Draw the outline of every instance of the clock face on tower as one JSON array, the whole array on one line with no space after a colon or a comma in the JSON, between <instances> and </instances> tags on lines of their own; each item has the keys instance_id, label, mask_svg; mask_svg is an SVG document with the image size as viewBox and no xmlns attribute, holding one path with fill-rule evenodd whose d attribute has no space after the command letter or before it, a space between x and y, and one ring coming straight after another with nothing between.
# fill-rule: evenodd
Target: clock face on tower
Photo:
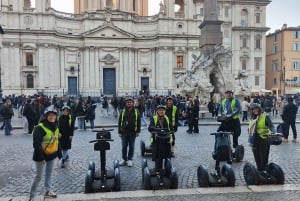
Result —
<instances>
[{"instance_id":1,"label":"clock face on tower","mask_svg":"<svg viewBox=\"0 0 300 201\"><path fill-rule=\"evenodd\" d=\"M33 18L30 16L25 16L24 19L24 24L28 25L32 25L33 23Z\"/></svg>"}]
</instances>

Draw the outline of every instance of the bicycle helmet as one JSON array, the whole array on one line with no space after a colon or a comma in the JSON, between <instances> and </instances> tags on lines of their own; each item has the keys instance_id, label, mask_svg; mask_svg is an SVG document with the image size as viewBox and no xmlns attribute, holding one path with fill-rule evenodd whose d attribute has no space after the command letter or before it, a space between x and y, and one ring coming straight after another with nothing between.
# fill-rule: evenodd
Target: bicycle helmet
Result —
<instances>
[{"instance_id":1,"label":"bicycle helmet","mask_svg":"<svg viewBox=\"0 0 300 201\"><path fill-rule=\"evenodd\" d=\"M165 110L166 109L165 106L161 105L158 105L156 108L156 110L162 109Z\"/></svg>"},{"instance_id":2,"label":"bicycle helmet","mask_svg":"<svg viewBox=\"0 0 300 201\"><path fill-rule=\"evenodd\" d=\"M125 99L125 102L130 101L134 101L133 97L129 96L128 95Z\"/></svg>"},{"instance_id":3,"label":"bicycle helmet","mask_svg":"<svg viewBox=\"0 0 300 201\"><path fill-rule=\"evenodd\" d=\"M225 93L233 93L233 90L231 89L227 89L226 88Z\"/></svg>"},{"instance_id":4,"label":"bicycle helmet","mask_svg":"<svg viewBox=\"0 0 300 201\"><path fill-rule=\"evenodd\" d=\"M258 108L261 112L262 109L260 104L258 103L251 103L250 106L251 111L252 110L256 108Z\"/></svg>"}]
</instances>

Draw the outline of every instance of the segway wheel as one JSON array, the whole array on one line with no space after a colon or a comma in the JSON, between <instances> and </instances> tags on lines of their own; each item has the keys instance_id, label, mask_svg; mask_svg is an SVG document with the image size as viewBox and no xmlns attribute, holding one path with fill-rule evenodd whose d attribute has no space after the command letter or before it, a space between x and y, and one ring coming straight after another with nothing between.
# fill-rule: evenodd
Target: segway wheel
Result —
<instances>
[{"instance_id":1,"label":"segway wheel","mask_svg":"<svg viewBox=\"0 0 300 201\"><path fill-rule=\"evenodd\" d=\"M199 187L209 187L209 180L208 171L201 165L200 165L197 170L197 175Z\"/></svg>"},{"instance_id":2,"label":"segway wheel","mask_svg":"<svg viewBox=\"0 0 300 201\"><path fill-rule=\"evenodd\" d=\"M93 177L92 172L93 171L89 170L88 171L85 178L85 193L92 193L93 191L92 187L93 181Z\"/></svg>"},{"instance_id":3,"label":"segway wheel","mask_svg":"<svg viewBox=\"0 0 300 201\"><path fill-rule=\"evenodd\" d=\"M171 171L170 180L171 178L171 189L178 189L178 176L176 171L175 168L172 168Z\"/></svg>"},{"instance_id":4,"label":"segway wheel","mask_svg":"<svg viewBox=\"0 0 300 201\"><path fill-rule=\"evenodd\" d=\"M120 181L120 175L119 168L115 168L114 171L114 190L116 191L120 191L120 184L121 186Z\"/></svg>"},{"instance_id":5,"label":"segway wheel","mask_svg":"<svg viewBox=\"0 0 300 201\"><path fill-rule=\"evenodd\" d=\"M281 167L278 165L274 163L270 163L268 166L268 171L271 176L275 177L276 181L276 184L284 184L285 176L284 178L284 173Z\"/></svg>"},{"instance_id":6,"label":"segway wheel","mask_svg":"<svg viewBox=\"0 0 300 201\"><path fill-rule=\"evenodd\" d=\"M146 148L145 147L145 143L142 139L140 142L141 156L145 156Z\"/></svg>"},{"instance_id":7,"label":"segway wheel","mask_svg":"<svg viewBox=\"0 0 300 201\"><path fill-rule=\"evenodd\" d=\"M235 186L235 181L236 181L234 172L231 166L227 164L224 164L222 167L221 172L222 176L223 176L227 179L227 183L226 186L233 187Z\"/></svg>"},{"instance_id":8,"label":"segway wheel","mask_svg":"<svg viewBox=\"0 0 300 201\"><path fill-rule=\"evenodd\" d=\"M91 170L92 177L94 177L95 173L95 165L94 161L89 161L88 166L88 170Z\"/></svg>"},{"instance_id":9,"label":"segway wheel","mask_svg":"<svg viewBox=\"0 0 300 201\"><path fill-rule=\"evenodd\" d=\"M166 176L171 177L171 171L173 167L170 159L165 159L165 163L164 167L166 171Z\"/></svg>"},{"instance_id":10,"label":"segway wheel","mask_svg":"<svg viewBox=\"0 0 300 201\"><path fill-rule=\"evenodd\" d=\"M244 179L245 179L247 185L258 185L259 183L259 176L257 171L255 167L255 166L250 163L246 163L243 168Z\"/></svg>"},{"instance_id":11,"label":"segway wheel","mask_svg":"<svg viewBox=\"0 0 300 201\"><path fill-rule=\"evenodd\" d=\"M147 162L146 158L145 160L144 158L142 161L142 169L141 167L142 171L142 180L144 183L144 173L145 167L148 167Z\"/></svg>"},{"instance_id":12,"label":"segway wheel","mask_svg":"<svg viewBox=\"0 0 300 201\"><path fill-rule=\"evenodd\" d=\"M237 162L239 162L243 160L244 156L244 147L242 145L238 145L235 150L235 154L234 155Z\"/></svg>"},{"instance_id":13,"label":"segway wheel","mask_svg":"<svg viewBox=\"0 0 300 201\"><path fill-rule=\"evenodd\" d=\"M145 167L144 170L144 178L143 185L145 190L150 190L151 188L151 181L150 172L148 167Z\"/></svg>"},{"instance_id":14,"label":"segway wheel","mask_svg":"<svg viewBox=\"0 0 300 201\"><path fill-rule=\"evenodd\" d=\"M119 160L115 160L114 163L114 169L119 168Z\"/></svg>"}]
</instances>

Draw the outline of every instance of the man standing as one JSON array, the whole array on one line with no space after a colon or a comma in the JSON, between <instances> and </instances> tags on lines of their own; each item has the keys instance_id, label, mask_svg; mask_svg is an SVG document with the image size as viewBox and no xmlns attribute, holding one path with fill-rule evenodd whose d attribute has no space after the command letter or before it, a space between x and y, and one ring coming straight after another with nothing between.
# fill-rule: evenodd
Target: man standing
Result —
<instances>
[{"instance_id":1,"label":"man standing","mask_svg":"<svg viewBox=\"0 0 300 201\"><path fill-rule=\"evenodd\" d=\"M240 119L239 119L241 111L241 106L239 100L233 97L233 92L230 88L225 91L225 99L222 100L219 108L218 115L219 116L224 116L226 120L222 122L218 130L219 131L224 131L233 132L233 148L236 148L238 145L238 137L240 136L241 130Z\"/></svg>"},{"instance_id":2,"label":"man standing","mask_svg":"<svg viewBox=\"0 0 300 201\"><path fill-rule=\"evenodd\" d=\"M166 109L165 113L169 120L172 127L172 138L173 138L171 150L172 157L176 156L175 155L175 132L177 132L178 124L178 120L179 114L177 108L174 104L174 101L172 97L170 96L167 97L166 105Z\"/></svg>"},{"instance_id":3,"label":"man standing","mask_svg":"<svg viewBox=\"0 0 300 201\"><path fill-rule=\"evenodd\" d=\"M130 168L133 164L132 160L134 153L135 138L138 137L141 129L141 120L140 115L137 109L134 108L134 102L133 98L129 97L127 97L125 102L125 107L121 112L119 117L118 126L118 132L122 142L122 159L120 163L120 165L125 165L127 164ZM128 148L128 153L127 150L127 146Z\"/></svg>"},{"instance_id":4,"label":"man standing","mask_svg":"<svg viewBox=\"0 0 300 201\"><path fill-rule=\"evenodd\" d=\"M284 138L284 142L288 142L289 131L289 127L291 127L293 132L293 138L292 142L297 142L297 133L295 125L297 110L298 112L298 107L293 103L293 99L294 98L290 97L288 99L288 104L284 106L282 116L282 118L284 122L283 131Z\"/></svg>"}]
</instances>

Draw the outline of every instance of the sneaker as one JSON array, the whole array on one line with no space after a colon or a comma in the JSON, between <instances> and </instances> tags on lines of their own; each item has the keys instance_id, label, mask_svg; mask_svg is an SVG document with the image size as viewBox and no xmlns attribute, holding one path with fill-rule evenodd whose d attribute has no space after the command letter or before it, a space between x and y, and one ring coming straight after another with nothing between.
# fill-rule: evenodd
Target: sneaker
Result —
<instances>
[{"instance_id":1,"label":"sneaker","mask_svg":"<svg viewBox=\"0 0 300 201\"><path fill-rule=\"evenodd\" d=\"M57 194L53 193L55 192L50 191L48 192L46 192L44 196L44 198L57 198Z\"/></svg>"},{"instance_id":2,"label":"sneaker","mask_svg":"<svg viewBox=\"0 0 300 201\"><path fill-rule=\"evenodd\" d=\"M122 159L119 164L121 166L125 166L127 163L128 162Z\"/></svg>"},{"instance_id":3,"label":"sneaker","mask_svg":"<svg viewBox=\"0 0 300 201\"><path fill-rule=\"evenodd\" d=\"M297 139L295 138L291 141L294 143L298 142L297 141Z\"/></svg>"},{"instance_id":4,"label":"sneaker","mask_svg":"<svg viewBox=\"0 0 300 201\"><path fill-rule=\"evenodd\" d=\"M288 141L288 139L287 138L283 138L285 139L282 141L287 143Z\"/></svg>"},{"instance_id":5,"label":"sneaker","mask_svg":"<svg viewBox=\"0 0 300 201\"><path fill-rule=\"evenodd\" d=\"M65 163L64 165L65 159L62 159L61 166L61 168L65 168Z\"/></svg>"},{"instance_id":6,"label":"sneaker","mask_svg":"<svg viewBox=\"0 0 300 201\"><path fill-rule=\"evenodd\" d=\"M133 164L132 160L128 160L127 165L129 166L127 167L132 167L133 165Z\"/></svg>"}]
</instances>

